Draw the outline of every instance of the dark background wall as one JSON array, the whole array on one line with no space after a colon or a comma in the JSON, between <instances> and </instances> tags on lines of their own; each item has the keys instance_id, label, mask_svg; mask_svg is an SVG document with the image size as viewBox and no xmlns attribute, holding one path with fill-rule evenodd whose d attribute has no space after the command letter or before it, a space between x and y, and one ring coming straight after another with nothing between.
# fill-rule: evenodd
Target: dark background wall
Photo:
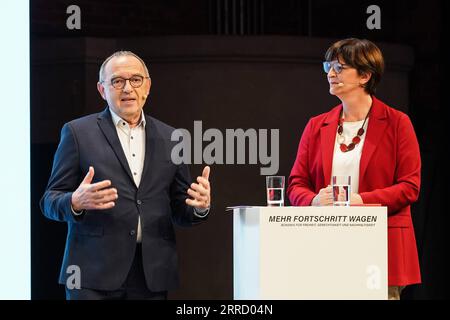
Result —
<instances>
[{"instance_id":1,"label":"dark background wall","mask_svg":"<svg viewBox=\"0 0 450 320\"><path fill-rule=\"evenodd\" d=\"M376 95L392 106L409 113L419 139L423 164L420 201L412 208L422 269L423 284L405 289L404 298L417 299L447 298L447 245L449 240L444 228L447 222L444 200L448 190L446 172L443 167L445 146L444 132L443 75L444 13L448 6L445 1L388 1L366 2L243 0L155 1L55 1L33 0L31 4L32 202L32 297L36 299L63 299L65 291L56 283L62 256L66 231L66 225L47 220L39 212L38 203L50 173L53 155L59 140L59 131L64 123L74 118L104 109L104 104L95 89L100 64L106 56L118 49L129 49L141 55L148 64L152 78L152 90L145 108L146 112L173 126L192 130L194 120L203 120L203 129L217 128L224 132L226 128L280 128L280 174L288 176L294 159L299 138L309 117L326 111L339 102L329 94L320 62L327 47L337 39L351 36L371 39L380 46L386 58L387 70ZM177 230L182 287L169 295L174 299L232 299L232 216L225 212L225 206L239 204L264 204L264 177L260 175L259 165L212 165L212 176L214 209L208 223L194 228ZM367 30L366 25L366 8L371 4L379 4L382 14L382 30ZM66 7L76 3L81 9L82 30L67 30L66 25ZM202 165L191 166L192 175L199 175Z\"/></svg>"}]
</instances>

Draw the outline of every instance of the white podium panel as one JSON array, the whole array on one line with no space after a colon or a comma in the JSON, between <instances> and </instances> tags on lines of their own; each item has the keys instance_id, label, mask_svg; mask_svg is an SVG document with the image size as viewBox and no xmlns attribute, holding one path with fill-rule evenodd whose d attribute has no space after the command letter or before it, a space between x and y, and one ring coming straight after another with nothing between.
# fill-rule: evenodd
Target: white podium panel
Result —
<instances>
[{"instance_id":1,"label":"white podium panel","mask_svg":"<svg viewBox=\"0 0 450 320\"><path fill-rule=\"evenodd\" d=\"M234 209L233 251L234 259L234 299L387 299L387 207L251 207L249 208Z\"/></svg>"}]
</instances>

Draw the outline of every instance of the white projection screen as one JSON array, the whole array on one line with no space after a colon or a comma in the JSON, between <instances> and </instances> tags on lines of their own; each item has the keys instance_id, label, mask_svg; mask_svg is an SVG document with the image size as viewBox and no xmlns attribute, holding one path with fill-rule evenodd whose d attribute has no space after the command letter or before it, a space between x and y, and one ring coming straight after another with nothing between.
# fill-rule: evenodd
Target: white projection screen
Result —
<instances>
[{"instance_id":1,"label":"white projection screen","mask_svg":"<svg viewBox=\"0 0 450 320\"><path fill-rule=\"evenodd\" d=\"M2 170L0 184L1 208L0 219L0 300L9 299L31 299L30 213L30 66L29 23L29 0L24 0L0 1L0 37L1 45L0 56L1 68L0 83L3 93L3 98L0 104L1 116L3 120L0 129L1 152L0 161Z\"/></svg>"}]
</instances>

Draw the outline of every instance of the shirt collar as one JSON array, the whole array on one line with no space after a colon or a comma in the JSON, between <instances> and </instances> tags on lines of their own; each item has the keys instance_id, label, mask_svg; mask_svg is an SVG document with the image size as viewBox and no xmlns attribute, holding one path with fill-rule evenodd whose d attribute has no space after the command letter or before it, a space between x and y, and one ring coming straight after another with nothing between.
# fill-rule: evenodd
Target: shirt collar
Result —
<instances>
[{"instance_id":1,"label":"shirt collar","mask_svg":"<svg viewBox=\"0 0 450 320\"><path fill-rule=\"evenodd\" d=\"M112 118L112 120L115 126L117 126L125 121L126 124L127 122L120 117L110 108L109 108ZM146 121L145 116L143 110L141 110L141 119L138 125L139 126L143 125L141 126L145 127L146 123Z\"/></svg>"}]
</instances>

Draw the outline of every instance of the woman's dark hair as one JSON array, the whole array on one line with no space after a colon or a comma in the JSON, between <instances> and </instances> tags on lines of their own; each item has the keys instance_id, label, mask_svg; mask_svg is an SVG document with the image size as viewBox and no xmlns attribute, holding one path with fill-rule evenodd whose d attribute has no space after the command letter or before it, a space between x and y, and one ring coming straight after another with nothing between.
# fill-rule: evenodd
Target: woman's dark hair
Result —
<instances>
[{"instance_id":1,"label":"woman's dark hair","mask_svg":"<svg viewBox=\"0 0 450 320\"><path fill-rule=\"evenodd\" d=\"M379 48L372 42L365 39L350 38L342 40L336 42L329 48L325 54L326 61L331 61L336 60L339 58L343 60L343 62L356 69L359 75L371 73L371 79L364 85L365 91L369 94L374 94L377 86L381 79L381 77L384 71L384 58Z\"/></svg>"}]
</instances>

